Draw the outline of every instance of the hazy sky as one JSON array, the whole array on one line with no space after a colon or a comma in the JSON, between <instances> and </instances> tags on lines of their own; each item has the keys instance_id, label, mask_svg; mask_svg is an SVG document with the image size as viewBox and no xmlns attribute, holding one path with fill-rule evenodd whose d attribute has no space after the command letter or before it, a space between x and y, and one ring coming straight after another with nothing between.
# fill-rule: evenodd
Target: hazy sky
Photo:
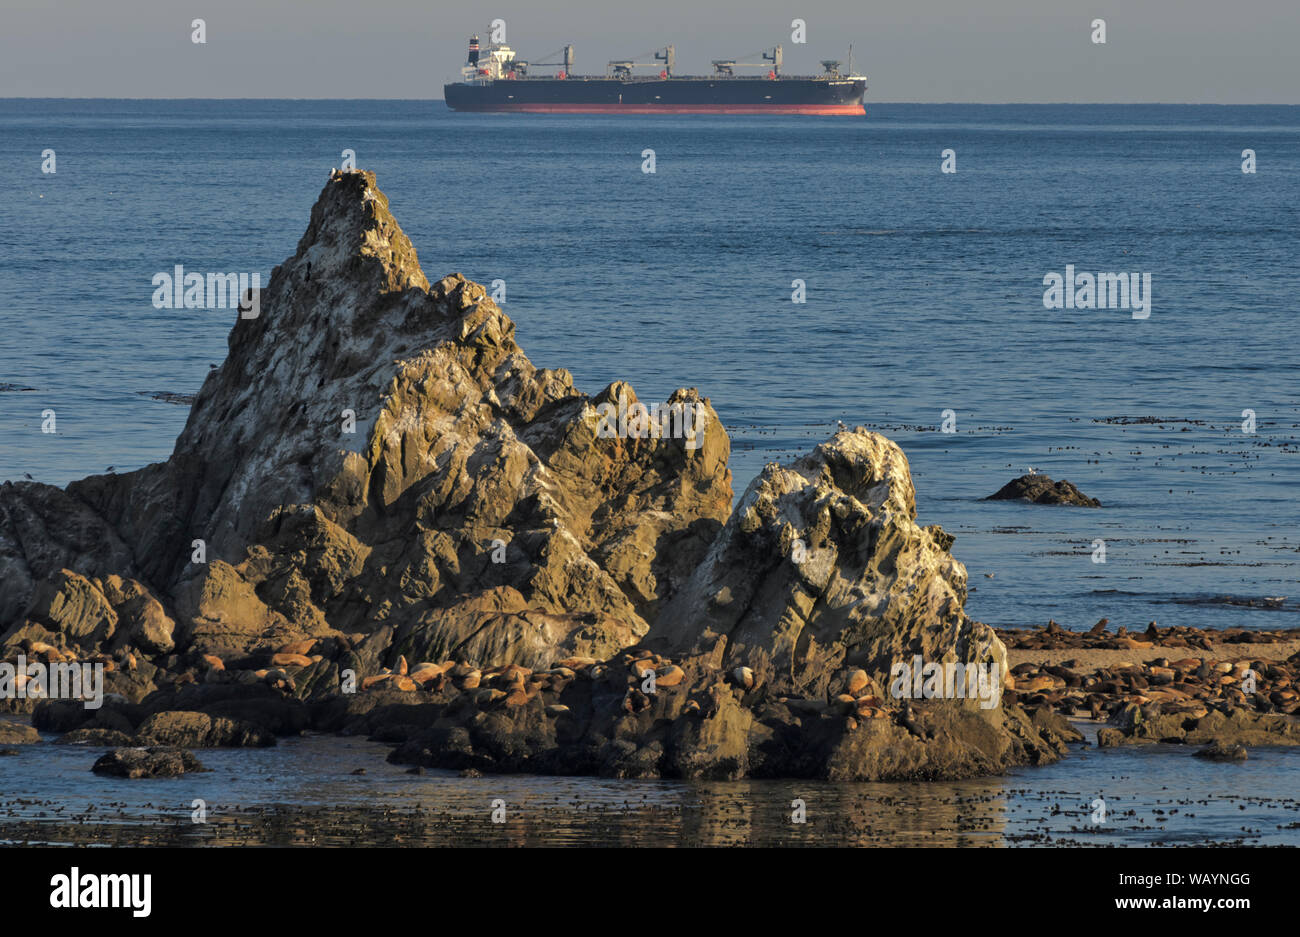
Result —
<instances>
[{"instance_id":1,"label":"hazy sky","mask_svg":"<svg viewBox=\"0 0 1300 937\"><path fill-rule=\"evenodd\" d=\"M852 40L856 70L869 78L868 102L1128 102L1297 103L1300 98L1300 0L842 0L564 0L560 2L405 0L5 0L0 5L0 97L187 97L442 98L442 83L457 79L469 36L497 17L507 21L507 41L524 57L538 59L569 41L576 45L576 73L603 73L606 62L673 42L677 48L678 73L703 73L713 58L742 55L782 42L788 74L813 74L822 58L845 58ZM796 16L807 21L807 44L792 45L790 23ZM191 43L191 20L206 20L207 44ZM1091 22L1106 19L1107 44L1093 44Z\"/></svg>"}]
</instances>

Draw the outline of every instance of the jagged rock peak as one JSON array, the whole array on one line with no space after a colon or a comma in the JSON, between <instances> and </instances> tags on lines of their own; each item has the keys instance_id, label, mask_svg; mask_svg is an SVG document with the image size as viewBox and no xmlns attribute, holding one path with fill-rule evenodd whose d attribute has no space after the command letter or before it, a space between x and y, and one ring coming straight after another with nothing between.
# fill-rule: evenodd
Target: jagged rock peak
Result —
<instances>
[{"instance_id":1,"label":"jagged rock peak","mask_svg":"<svg viewBox=\"0 0 1300 937\"><path fill-rule=\"evenodd\" d=\"M383 278L379 292L398 291L415 287L428 290L429 284L420 266L415 249L391 212L387 197L378 189L375 174L369 171L335 171L331 173L311 212L310 222L289 265L309 263L317 278L345 275L350 279L356 278L358 260L375 260L374 270Z\"/></svg>"},{"instance_id":2,"label":"jagged rock peak","mask_svg":"<svg viewBox=\"0 0 1300 937\"><path fill-rule=\"evenodd\" d=\"M0 576L24 593L8 610L19 619L37 582L64 567L82 576L127 575L152 589L175 624L177 646L240 653L305 638L349 636L366 644L365 660L392 653L430 657L456 653L484 663L543 664L566 654L610 653L645 634L656 611L700 561L731 507L729 441L707 398L683 388L648 412L667 417L649 426L631 388L620 382L593 400L575 389L568 371L535 368L516 344L513 324L480 286L455 273L430 285L371 173L331 173L295 254L274 270L251 315L234 320L226 362L208 375L170 460L127 474L89 478L70 487L97 529L117 531L123 544L109 563L91 562L72 548L42 559L39 570L22 547L22 532L0 540Z\"/></svg>"}]
</instances>

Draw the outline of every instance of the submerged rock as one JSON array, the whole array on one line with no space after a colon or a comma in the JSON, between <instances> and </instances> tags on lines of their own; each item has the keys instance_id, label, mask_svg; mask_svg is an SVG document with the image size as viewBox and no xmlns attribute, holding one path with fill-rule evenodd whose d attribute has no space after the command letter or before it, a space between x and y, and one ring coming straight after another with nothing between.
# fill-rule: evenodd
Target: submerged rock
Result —
<instances>
[{"instance_id":1,"label":"submerged rock","mask_svg":"<svg viewBox=\"0 0 1300 937\"><path fill-rule=\"evenodd\" d=\"M96 774L134 779L174 776L208 770L189 752L182 749L161 747L144 748L118 748L107 753L95 761L92 770Z\"/></svg>"},{"instance_id":2,"label":"submerged rock","mask_svg":"<svg viewBox=\"0 0 1300 937\"><path fill-rule=\"evenodd\" d=\"M1064 480L1055 482L1047 476L1038 474L1026 474L1008 483L992 495L988 496L985 500L1024 500L1039 504L1065 505L1091 507L1101 507L1100 501L1084 494L1071 482Z\"/></svg>"},{"instance_id":3,"label":"submerged rock","mask_svg":"<svg viewBox=\"0 0 1300 937\"><path fill-rule=\"evenodd\" d=\"M1243 761L1248 759L1248 751L1243 745L1226 743L1216 740L1193 754L1197 757L1214 761L1228 762L1237 761Z\"/></svg>"}]
</instances>

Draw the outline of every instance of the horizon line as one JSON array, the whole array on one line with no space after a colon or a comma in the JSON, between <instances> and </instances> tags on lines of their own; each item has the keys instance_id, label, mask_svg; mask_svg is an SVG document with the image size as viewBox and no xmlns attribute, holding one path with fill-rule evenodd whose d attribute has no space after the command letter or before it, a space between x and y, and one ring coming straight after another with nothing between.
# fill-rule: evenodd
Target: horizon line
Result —
<instances>
[{"instance_id":1,"label":"horizon line","mask_svg":"<svg viewBox=\"0 0 1300 937\"><path fill-rule=\"evenodd\" d=\"M900 100L867 102L868 106L916 105L939 106L1179 106L1202 107L1300 107L1300 102L1243 101L1225 102L1165 101L941 101ZM347 97L196 97L74 96L0 96L0 101L162 101L177 102L200 101L301 101L398 102L445 103L445 98L403 97L399 98Z\"/></svg>"}]
</instances>

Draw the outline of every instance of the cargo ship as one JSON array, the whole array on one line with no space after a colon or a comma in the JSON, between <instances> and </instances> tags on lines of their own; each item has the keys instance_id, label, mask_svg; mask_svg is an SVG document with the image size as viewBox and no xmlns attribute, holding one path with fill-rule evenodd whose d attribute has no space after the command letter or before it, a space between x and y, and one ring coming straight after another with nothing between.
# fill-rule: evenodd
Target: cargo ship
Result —
<instances>
[{"instance_id":1,"label":"cargo ship","mask_svg":"<svg viewBox=\"0 0 1300 937\"><path fill-rule=\"evenodd\" d=\"M481 47L477 35L470 39L467 63L462 70L462 81L444 86L445 101L453 111L570 114L682 114L865 115L866 77L853 74L851 48L848 69L842 72L840 60L822 60L823 74L816 76L787 76L782 73L782 45L762 52L760 61L713 60L714 74L707 76L675 76L675 51L672 45L653 51L653 61L618 60L609 62L604 76L573 75L573 45L554 52L555 61L530 62L519 59L508 45L492 43ZM738 74L738 69L765 68L766 75ZM637 74L640 68L655 68L659 74ZM557 69L553 74L534 73L543 68Z\"/></svg>"}]
</instances>

